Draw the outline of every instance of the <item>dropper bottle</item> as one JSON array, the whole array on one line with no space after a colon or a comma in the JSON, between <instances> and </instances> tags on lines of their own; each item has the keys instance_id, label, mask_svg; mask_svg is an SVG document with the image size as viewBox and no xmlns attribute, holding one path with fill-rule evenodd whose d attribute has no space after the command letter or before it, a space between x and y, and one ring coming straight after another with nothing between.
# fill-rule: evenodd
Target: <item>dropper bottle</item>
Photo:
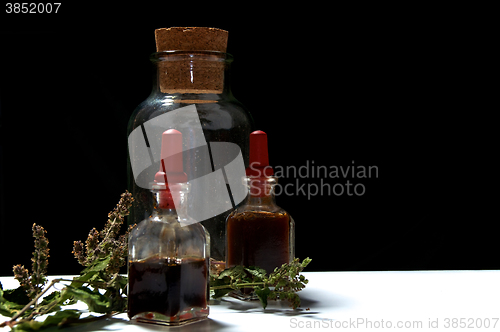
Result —
<instances>
[{"instance_id":1,"label":"dropper bottle","mask_svg":"<svg viewBox=\"0 0 500 332\"><path fill-rule=\"evenodd\" d=\"M245 179L248 190L246 201L229 215L226 221L226 262L227 268L238 265L262 267L269 273L273 272L275 268L292 261L294 257L294 222L290 215L283 209L276 205L275 194L274 190L277 182L273 169L269 164L267 134L262 131L255 131L250 134L250 165L246 170L246 175Z\"/></svg>"},{"instance_id":2,"label":"dropper bottle","mask_svg":"<svg viewBox=\"0 0 500 332\"><path fill-rule=\"evenodd\" d=\"M189 185L186 181L187 177L183 170L182 145L182 135L178 130L171 129L162 133L161 166L150 186L153 197L153 208L150 216L138 224L129 234L129 262L128 315L130 319L140 322L172 326L182 325L206 319L209 313L209 275L210 241L209 236L202 224L194 220L187 215Z\"/></svg>"}]
</instances>

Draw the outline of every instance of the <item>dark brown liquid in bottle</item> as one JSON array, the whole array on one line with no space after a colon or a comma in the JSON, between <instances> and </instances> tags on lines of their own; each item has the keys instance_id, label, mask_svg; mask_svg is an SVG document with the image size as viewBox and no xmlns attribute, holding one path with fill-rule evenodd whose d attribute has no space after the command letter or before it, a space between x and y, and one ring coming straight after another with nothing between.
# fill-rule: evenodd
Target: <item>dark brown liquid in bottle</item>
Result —
<instances>
[{"instance_id":1,"label":"dark brown liquid in bottle","mask_svg":"<svg viewBox=\"0 0 500 332\"><path fill-rule=\"evenodd\" d=\"M256 266L263 268L269 273L273 272L275 268L290 262L290 216L286 213L273 213L261 211L249 211L247 212L237 213L229 217L227 223L227 238L228 244L226 265L230 267L235 265Z\"/></svg>"},{"instance_id":2,"label":"dark brown liquid in bottle","mask_svg":"<svg viewBox=\"0 0 500 332\"><path fill-rule=\"evenodd\" d=\"M168 262L166 258L160 258L156 256L143 261L129 262L128 316L131 318L140 313L149 312L156 312L168 316L174 316L186 309L191 308L206 308L209 292L207 276L208 268L208 259L183 259L181 263L176 263Z\"/></svg>"}]
</instances>

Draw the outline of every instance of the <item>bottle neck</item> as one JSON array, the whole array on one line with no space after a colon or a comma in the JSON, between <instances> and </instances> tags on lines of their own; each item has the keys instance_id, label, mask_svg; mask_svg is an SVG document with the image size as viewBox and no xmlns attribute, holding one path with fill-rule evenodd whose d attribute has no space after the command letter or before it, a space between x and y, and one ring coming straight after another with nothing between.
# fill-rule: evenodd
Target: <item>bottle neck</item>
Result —
<instances>
[{"instance_id":1,"label":"bottle neck","mask_svg":"<svg viewBox=\"0 0 500 332\"><path fill-rule=\"evenodd\" d=\"M208 98L206 95L215 95L230 94L229 75L229 67L232 60L232 56L226 53L213 51L164 51L155 53L151 56L151 60L156 66L156 73L154 81L154 92L163 94L196 95L205 95L204 97L196 99L208 101L216 97ZM195 98L195 96L190 96L190 98Z\"/></svg>"},{"instance_id":2,"label":"bottle neck","mask_svg":"<svg viewBox=\"0 0 500 332\"><path fill-rule=\"evenodd\" d=\"M169 186L159 185L161 186L154 186L152 190L153 196L153 209L152 216L162 219L163 217L170 216L174 216L183 219L187 218L187 209L188 205L187 201L189 189L186 183L181 184L176 184Z\"/></svg>"},{"instance_id":3,"label":"bottle neck","mask_svg":"<svg viewBox=\"0 0 500 332\"><path fill-rule=\"evenodd\" d=\"M246 202L247 205L254 207L259 210L271 210L276 207L275 192L275 187L277 183L277 177L252 177L248 176L245 178L248 189L248 194Z\"/></svg>"}]
</instances>

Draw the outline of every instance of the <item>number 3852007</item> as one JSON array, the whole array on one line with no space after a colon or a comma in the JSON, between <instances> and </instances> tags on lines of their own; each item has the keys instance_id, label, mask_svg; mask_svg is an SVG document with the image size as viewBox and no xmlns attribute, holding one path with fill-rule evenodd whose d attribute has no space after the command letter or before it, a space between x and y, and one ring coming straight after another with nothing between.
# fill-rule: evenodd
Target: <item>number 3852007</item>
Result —
<instances>
[{"instance_id":1,"label":"number 3852007","mask_svg":"<svg viewBox=\"0 0 500 332\"><path fill-rule=\"evenodd\" d=\"M10 14L11 13L17 14L22 13L49 13L47 14L53 13L57 13L61 4L62 3L6 3L6 13Z\"/></svg>"}]
</instances>

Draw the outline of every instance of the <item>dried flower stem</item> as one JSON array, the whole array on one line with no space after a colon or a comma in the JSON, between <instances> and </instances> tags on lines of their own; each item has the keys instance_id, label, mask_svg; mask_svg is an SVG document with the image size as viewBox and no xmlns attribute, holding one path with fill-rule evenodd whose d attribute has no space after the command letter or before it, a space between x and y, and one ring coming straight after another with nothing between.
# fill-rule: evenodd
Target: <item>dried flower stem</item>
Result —
<instances>
[{"instance_id":1,"label":"dried flower stem","mask_svg":"<svg viewBox=\"0 0 500 332\"><path fill-rule=\"evenodd\" d=\"M46 281L46 277L48 262L49 253L48 245L49 241L45 236L46 232L44 228L33 223L33 236L35 239L34 243L35 249L33 253L32 264L32 271L31 282L34 288L39 292L42 288Z\"/></svg>"},{"instance_id":2,"label":"dried flower stem","mask_svg":"<svg viewBox=\"0 0 500 332\"><path fill-rule=\"evenodd\" d=\"M95 227L89 233L85 245L80 241L74 241L73 254L80 264L84 266L89 266L98 259L111 255L111 258L107 270L109 274L117 274L121 266L125 265L128 251L128 232L136 225L129 227L125 234L116 238L120 231L122 225L124 221L124 217L128 215L133 201L132 195L127 191L124 192L113 211L108 214L108 220L103 230L99 232Z\"/></svg>"},{"instance_id":3,"label":"dried flower stem","mask_svg":"<svg viewBox=\"0 0 500 332\"><path fill-rule=\"evenodd\" d=\"M16 265L13 267L14 277L26 291L29 298L35 297L42 289L46 281L49 252L48 244L49 242L45 235L46 233L45 229L41 226L34 224L32 228L34 240L34 245L35 249L33 253L31 276L28 270L22 265Z\"/></svg>"}]
</instances>

